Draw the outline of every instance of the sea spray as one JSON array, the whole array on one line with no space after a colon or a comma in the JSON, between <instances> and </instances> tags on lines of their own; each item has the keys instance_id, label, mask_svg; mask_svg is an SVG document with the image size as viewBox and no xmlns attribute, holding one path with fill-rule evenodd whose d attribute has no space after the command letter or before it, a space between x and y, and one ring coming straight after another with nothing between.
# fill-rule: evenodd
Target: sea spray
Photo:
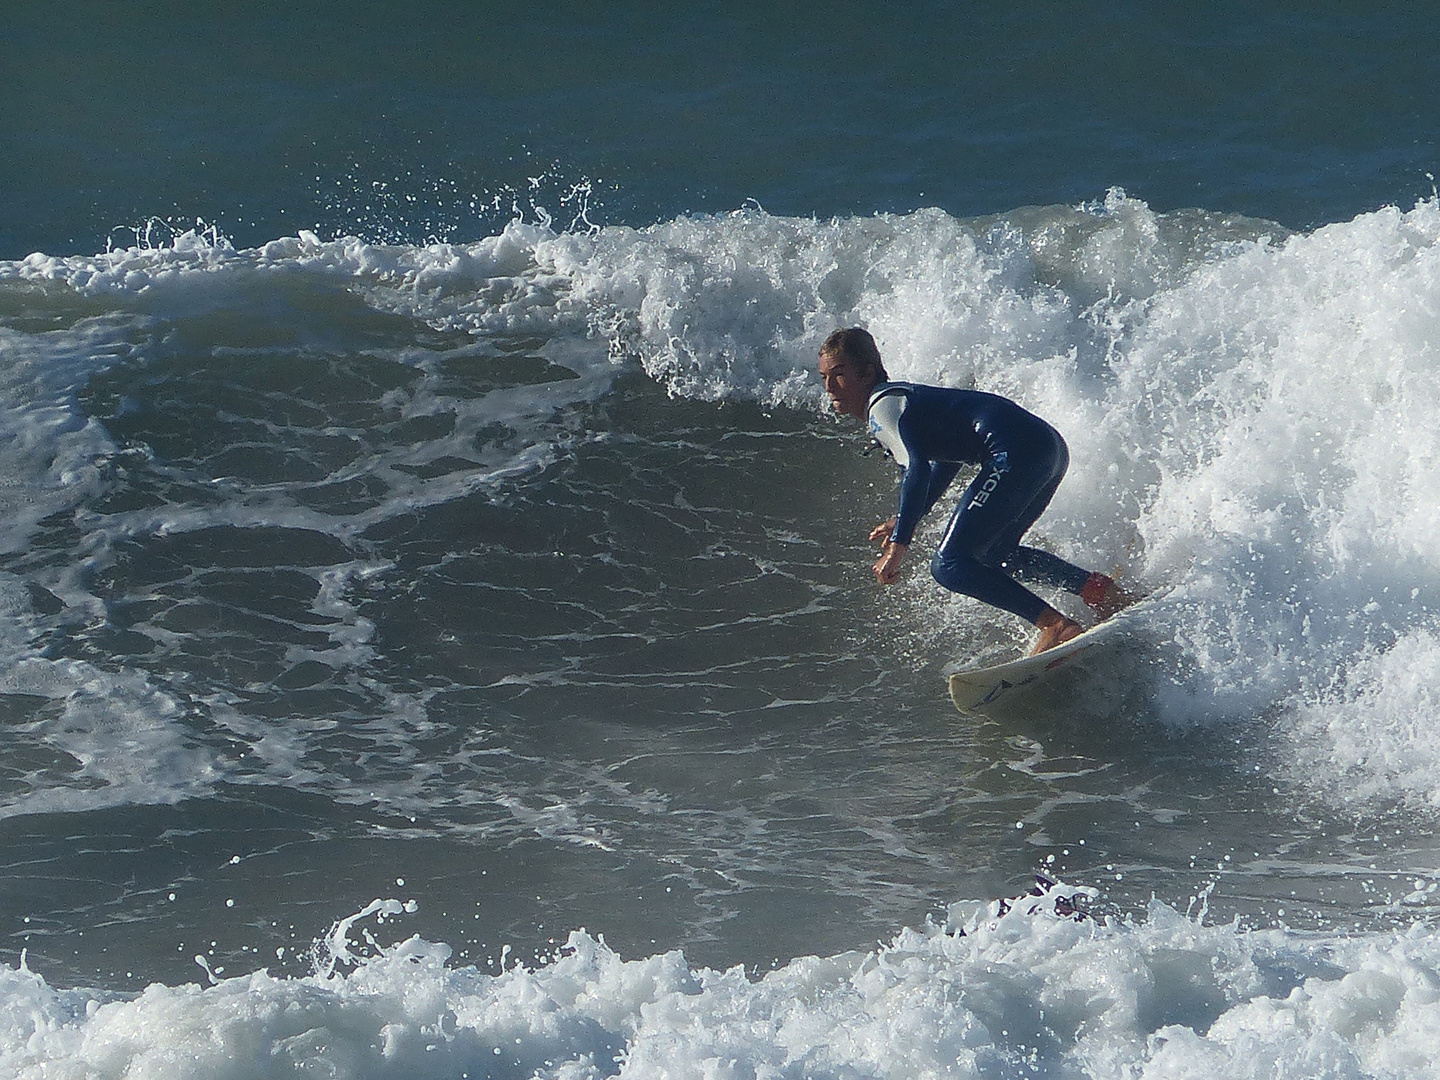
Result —
<instances>
[{"instance_id":1,"label":"sea spray","mask_svg":"<svg viewBox=\"0 0 1440 1080\"><path fill-rule=\"evenodd\" d=\"M902 933L873 950L796 958L766 973L691 967L677 951L627 961L583 930L542 961L493 973L451 963L450 949L414 937L380 944L365 920L402 918L409 904L379 900L335 925L313 975L285 979L259 971L206 985L150 986L136 996L53 988L23 965L0 972L6 1009L0 1022L0 1063L18 1080L46 1077L276 1077L314 1068L344 1078L785 1075L907 1077L985 1076L1010 1071L1082 1077L1426 1076L1435 1052L1440 956L1433 938L1421 932L1368 935L1338 942L1202 922L1157 902L1133 921L1077 917L1070 887L1007 901L957 905L949 920ZM358 954L349 937L357 931L370 942Z\"/></svg>"}]
</instances>

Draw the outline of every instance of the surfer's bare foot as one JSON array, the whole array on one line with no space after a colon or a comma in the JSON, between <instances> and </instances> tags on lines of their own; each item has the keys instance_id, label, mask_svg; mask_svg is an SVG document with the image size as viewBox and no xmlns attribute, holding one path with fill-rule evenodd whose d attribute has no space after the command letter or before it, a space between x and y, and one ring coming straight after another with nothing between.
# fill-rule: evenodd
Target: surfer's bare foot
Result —
<instances>
[{"instance_id":1,"label":"surfer's bare foot","mask_svg":"<svg viewBox=\"0 0 1440 1080\"><path fill-rule=\"evenodd\" d=\"M1091 574L1080 594L1083 601L1094 611L1101 622L1143 598L1139 595L1130 593L1120 587L1112 578L1098 572Z\"/></svg>"},{"instance_id":2,"label":"surfer's bare foot","mask_svg":"<svg viewBox=\"0 0 1440 1080\"><path fill-rule=\"evenodd\" d=\"M1053 609L1048 609L1037 618L1035 625L1041 630L1040 637L1029 654L1034 656L1065 642L1083 632L1083 627L1078 623L1066 617Z\"/></svg>"}]
</instances>

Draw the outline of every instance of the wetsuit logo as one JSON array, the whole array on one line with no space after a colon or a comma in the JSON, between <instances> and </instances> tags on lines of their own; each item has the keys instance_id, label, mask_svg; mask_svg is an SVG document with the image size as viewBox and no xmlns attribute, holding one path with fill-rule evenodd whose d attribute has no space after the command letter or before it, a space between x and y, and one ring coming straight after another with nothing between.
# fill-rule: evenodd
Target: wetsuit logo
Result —
<instances>
[{"instance_id":1,"label":"wetsuit logo","mask_svg":"<svg viewBox=\"0 0 1440 1080\"><path fill-rule=\"evenodd\" d=\"M992 493L997 489L1004 474L1009 471L1007 452L1002 451L995 454L990 463L990 471L967 505L966 509L974 509L984 505Z\"/></svg>"}]
</instances>

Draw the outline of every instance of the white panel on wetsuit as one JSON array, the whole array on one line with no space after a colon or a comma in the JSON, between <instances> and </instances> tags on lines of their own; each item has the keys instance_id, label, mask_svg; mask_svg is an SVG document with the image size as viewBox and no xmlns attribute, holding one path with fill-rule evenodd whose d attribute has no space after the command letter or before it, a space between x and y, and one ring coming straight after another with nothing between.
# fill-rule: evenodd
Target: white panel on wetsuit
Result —
<instances>
[{"instance_id":1,"label":"white panel on wetsuit","mask_svg":"<svg viewBox=\"0 0 1440 1080\"><path fill-rule=\"evenodd\" d=\"M890 454L901 468L909 468L909 455L899 434L899 422L908 400L905 393L886 393L871 404L869 410L869 431Z\"/></svg>"}]
</instances>

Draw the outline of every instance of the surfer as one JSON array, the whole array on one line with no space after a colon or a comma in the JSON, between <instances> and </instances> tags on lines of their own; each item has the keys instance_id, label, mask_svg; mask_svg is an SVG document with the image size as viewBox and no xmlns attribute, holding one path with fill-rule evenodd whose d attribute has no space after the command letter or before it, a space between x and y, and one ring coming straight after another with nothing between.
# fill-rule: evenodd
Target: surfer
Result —
<instances>
[{"instance_id":1,"label":"surfer","mask_svg":"<svg viewBox=\"0 0 1440 1080\"><path fill-rule=\"evenodd\" d=\"M902 468L898 515L871 531L870 539L883 545L872 571L883 586L895 583L920 519L938 502L965 463L981 468L957 504L930 567L940 585L1025 618L1041 631L1032 656L1081 634L1083 627L1048 604L1019 581L1061 588L1079 596L1103 620L1137 599L1102 573L1087 571L1041 549L1021 545L1019 541L1049 503L1068 467L1068 448L1056 429L1007 398L983 392L890 381L872 336L860 327L834 331L819 352L819 374L836 412L868 421L870 432Z\"/></svg>"}]
</instances>

